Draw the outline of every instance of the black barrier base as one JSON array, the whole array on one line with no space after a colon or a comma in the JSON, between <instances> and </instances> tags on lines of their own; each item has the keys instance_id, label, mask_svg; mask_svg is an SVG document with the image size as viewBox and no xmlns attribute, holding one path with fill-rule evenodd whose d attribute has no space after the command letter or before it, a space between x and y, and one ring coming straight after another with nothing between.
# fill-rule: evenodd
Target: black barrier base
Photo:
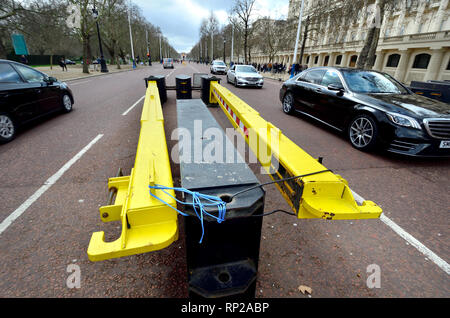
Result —
<instances>
[{"instance_id":1,"label":"black barrier base","mask_svg":"<svg viewBox=\"0 0 450 318\"><path fill-rule=\"evenodd\" d=\"M223 148L223 160L219 163L215 161L210 162L205 158L196 163L194 143L200 142L202 146L196 145L203 151L211 141L196 135L200 122L202 126L202 133L208 129L218 129L215 131L223 131L205 105L199 100L177 100L178 127L187 129L191 136L191 158L185 158L182 153L188 149L181 149L180 158L181 186L189 190L219 197L227 203L227 211L225 221L219 224L216 220L208 216L204 216L204 235L202 243L199 243L202 233L201 223L192 209L186 208L184 212L191 216L184 218L189 291L190 297L217 298L238 296L248 298L254 298L258 266L262 219L259 215L263 214L265 192L260 188L256 188L237 196L230 201L231 196L236 193L260 183L223 132L224 140L218 140L217 144ZM227 151L233 152L234 162L227 162ZM208 207L207 211L214 215L218 215L216 207ZM185 196L185 202L192 202L192 198Z\"/></svg>"},{"instance_id":2,"label":"black barrier base","mask_svg":"<svg viewBox=\"0 0 450 318\"><path fill-rule=\"evenodd\" d=\"M156 81L160 97L160 101L162 105L163 104L167 101L167 94L165 78L164 76L150 76L150 77L143 79L145 80L146 88L148 88L148 82L151 81Z\"/></svg>"},{"instance_id":3,"label":"black barrier base","mask_svg":"<svg viewBox=\"0 0 450 318\"><path fill-rule=\"evenodd\" d=\"M202 76L201 78L202 82L201 91L201 98L204 104L210 106L218 106L218 104L210 104L210 89L211 83L212 81L216 81L220 84L221 79L214 76Z\"/></svg>"}]
</instances>

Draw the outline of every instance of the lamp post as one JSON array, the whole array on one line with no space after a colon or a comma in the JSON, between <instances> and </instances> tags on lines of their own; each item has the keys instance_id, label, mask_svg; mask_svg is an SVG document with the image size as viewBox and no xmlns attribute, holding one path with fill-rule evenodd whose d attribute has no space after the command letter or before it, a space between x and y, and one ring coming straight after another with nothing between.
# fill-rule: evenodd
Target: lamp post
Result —
<instances>
[{"instance_id":1,"label":"lamp post","mask_svg":"<svg viewBox=\"0 0 450 318\"><path fill-rule=\"evenodd\" d=\"M304 5L304 0L302 0L301 5L299 16L299 20L298 25L297 34L295 47L293 60L291 74L290 78L294 77L295 73L296 66L297 62L297 56L299 39L301 31L301 26L303 13Z\"/></svg>"},{"instance_id":2,"label":"lamp post","mask_svg":"<svg viewBox=\"0 0 450 318\"><path fill-rule=\"evenodd\" d=\"M223 48L224 56L223 54L224 58L224 62L226 65L226 49L225 51L226 47L226 40L223 41L224 47Z\"/></svg>"},{"instance_id":3,"label":"lamp post","mask_svg":"<svg viewBox=\"0 0 450 318\"><path fill-rule=\"evenodd\" d=\"M92 10L94 19L96 20L97 34L98 32L99 47L101 58L100 56L101 72L104 73L110 72L109 71L107 67L106 62L107 61L105 61L102 47L101 36L99 28L98 19L99 14L95 6L95 0L94 2L94 6Z\"/></svg>"}]
</instances>

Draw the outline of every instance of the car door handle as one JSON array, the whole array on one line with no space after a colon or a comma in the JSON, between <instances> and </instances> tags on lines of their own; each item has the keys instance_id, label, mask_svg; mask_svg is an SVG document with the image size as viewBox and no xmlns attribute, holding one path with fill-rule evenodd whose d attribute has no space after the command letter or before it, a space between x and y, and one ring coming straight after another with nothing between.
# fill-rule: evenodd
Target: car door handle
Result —
<instances>
[{"instance_id":1,"label":"car door handle","mask_svg":"<svg viewBox=\"0 0 450 318\"><path fill-rule=\"evenodd\" d=\"M315 91L319 93L323 92L322 91L322 89L320 88L316 88Z\"/></svg>"}]
</instances>

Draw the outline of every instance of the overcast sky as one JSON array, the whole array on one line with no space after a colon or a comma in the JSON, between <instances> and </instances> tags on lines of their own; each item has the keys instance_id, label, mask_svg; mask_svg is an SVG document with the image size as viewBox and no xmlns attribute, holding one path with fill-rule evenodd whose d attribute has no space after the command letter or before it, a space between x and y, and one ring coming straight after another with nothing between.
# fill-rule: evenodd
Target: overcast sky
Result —
<instances>
[{"instance_id":1,"label":"overcast sky","mask_svg":"<svg viewBox=\"0 0 450 318\"><path fill-rule=\"evenodd\" d=\"M131 0L136 4L140 6L143 11L144 16L154 25L160 27L164 35L178 52L184 52L188 53L197 42L199 37L199 28L203 18L207 18L212 10L218 19L221 25L226 24L228 13L233 5L234 0ZM256 0L254 14L256 18L258 15L265 16L270 16L273 18L285 18L288 13L288 8L289 0Z\"/></svg>"}]
</instances>

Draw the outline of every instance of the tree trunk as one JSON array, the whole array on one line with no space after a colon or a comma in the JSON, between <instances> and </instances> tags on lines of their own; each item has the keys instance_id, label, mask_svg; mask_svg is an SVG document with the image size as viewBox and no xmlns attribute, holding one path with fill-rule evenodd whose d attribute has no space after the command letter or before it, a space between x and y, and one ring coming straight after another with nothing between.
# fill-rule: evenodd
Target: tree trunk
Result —
<instances>
[{"instance_id":1,"label":"tree trunk","mask_svg":"<svg viewBox=\"0 0 450 318\"><path fill-rule=\"evenodd\" d=\"M82 41L83 49L83 73L89 74L89 46L88 39L87 37L83 37Z\"/></svg>"},{"instance_id":2,"label":"tree trunk","mask_svg":"<svg viewBox=\"0 0 450 318\"><path fill-rule=\"evenodd\" d=\"M307 38L308 28L310 20L309 16L308 15L307 20L305 26L304 34L302 42L302 44L300 52L300 56L298 64L301 65L302 65L302 61L305 48Z\"/></svg>"},{"instance_id":3,"label":"tree trunk","mask_svg":"<svg viewBox=\"0 0 450 318\"><path fill-rule=\"evenodd\" d=\"M383 22L384 13L386 9L387 0L377 0L376 4L379 9L379 22L376 15L373 19L372 26L369 30L366 38L364 44L363 48L359 56L356 68L361 69L368 67L371 68L374 64L375 59L375 55L378 44L380 33L380 29Z\"/></svg>"}]
</instances>

